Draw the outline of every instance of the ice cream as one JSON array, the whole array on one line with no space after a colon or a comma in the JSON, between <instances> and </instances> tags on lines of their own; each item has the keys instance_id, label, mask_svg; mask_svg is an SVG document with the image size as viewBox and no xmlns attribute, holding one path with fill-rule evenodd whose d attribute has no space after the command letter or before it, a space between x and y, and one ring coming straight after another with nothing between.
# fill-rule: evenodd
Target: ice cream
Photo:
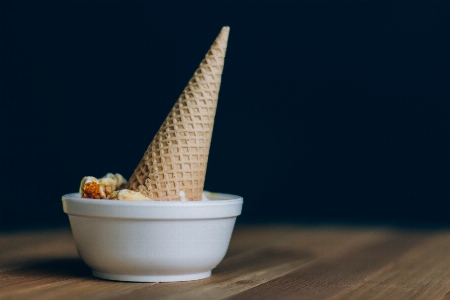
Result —
<instances>
[{"instance_id":1,"label":"ice cream","mask_svg":"<svg viewBox=\"0 0 450 300\"><path fill-rule=\"evenodd\" d=\"M188 198L187 200L185 192L181 190L180 193L180 200L183 201L188 201Z\"/></svg>"},{"instance_id":2,"label":"ice cream","mask_svg":"<svg viewBox=\"0 0 450 300\"><path fill-rule=\"evenodd\" d=\"M130 190L126 189L122 189L122 190L115 191L110 194L107 198L107 199L114 200L132 200L136 201L145 200L152 200L147 197L146 197L139 192L137 192Z\"/></svg>"},{"instance_id":3,"label":"ice cream","mask_svg":"<svg viewBox=\"0 0 450 300\"><path fill-rule=\"evenodd\" d=\"M184 191L181 190L180 193L180 200L183 201L188 201L188 200ZM206 195L205 192L206 191L202 192L201 201L205 201L210 200Z\"/></svg>"},{"instance_id":4,"label":"ice cream","mask_svg":"<svg viewBox=\"0 0 450 300\"><path fill-rule=\"evenodd\" d=\"M116 200L139 201L152 200L141 193L132 190L124 189L118 189L125 185L127 181L123 177L123 176L117 173L115 174L109 173L103 177L98 179L92 176L87 176L82 179L79 191L83 198ZM180 191L180 201L188 201L184 192L185 191ZM203 192L201 200L209 200Z\"/></svg>"},{"instance_id":5,"label":"ice cream","mask_svg":"<svg viewBox=\"0 0 450 300\"><path fill-rule=\"evenodd\" d=\"M205 190L202 194L202 196L201 201L205 201L210 200L207 196Z\"/></svg>"}]
</instances>

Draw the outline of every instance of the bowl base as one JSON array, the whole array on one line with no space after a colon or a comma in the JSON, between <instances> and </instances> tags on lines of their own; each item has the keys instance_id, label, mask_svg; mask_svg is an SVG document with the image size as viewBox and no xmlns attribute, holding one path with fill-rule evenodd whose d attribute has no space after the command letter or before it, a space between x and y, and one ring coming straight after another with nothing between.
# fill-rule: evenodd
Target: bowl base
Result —
<instances>
[{"instance_id":1,"label":"bowl base","mask_svg":"<svg viewBox=\"0 0 450 300\"><path fill-rule=\"evenodd\" d=\"M200 273L189 274L173 275L133 275L113 274L95 271L92 271L93 276L104 279L112 280L117 281L143 282L167 282L186 281L197 280L206 278L211 276L211 271L204 272Z\"/></svg>"}]
</instances>

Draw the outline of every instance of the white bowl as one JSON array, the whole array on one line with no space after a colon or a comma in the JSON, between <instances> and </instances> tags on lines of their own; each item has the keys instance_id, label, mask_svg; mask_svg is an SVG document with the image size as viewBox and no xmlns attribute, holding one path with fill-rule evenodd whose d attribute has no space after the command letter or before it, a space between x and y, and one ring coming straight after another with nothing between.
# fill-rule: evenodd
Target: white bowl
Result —
<instances>
[{"instance_id":1,"label":"white bowl","mask_svg":"<svg viewBox=\"0 0 450 300\"><path fill-rule=\"evenodd\" d=\"M79 254L84 261L92 270L94 276L111 280L145 282L166 282L195 280L210 277L212 269L218 265L223 258L227 250L236 218L242 211L243 197L225 194L210 194L211 201L132 201L83 199L77 192L62 196L63 211L68 214L72 231Z\"/></svg>"}]
</instances>

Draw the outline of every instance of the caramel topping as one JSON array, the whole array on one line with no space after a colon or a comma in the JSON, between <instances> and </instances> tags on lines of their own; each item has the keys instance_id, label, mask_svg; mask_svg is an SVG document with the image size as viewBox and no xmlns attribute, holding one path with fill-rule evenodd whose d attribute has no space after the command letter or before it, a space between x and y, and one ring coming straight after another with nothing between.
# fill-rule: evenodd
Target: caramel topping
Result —
<instances>
[{"instance_id":1,"label":"caramel topping","mask_svg":"<svg viewBox=\"0 0 450 300\"><path fill-rule=\"evenodd\" d=\"M83 191L82 198L100 199L101 197L100 186L98 183L94 182L89 182L84 185L84 189Z\"/></svg>"}]
</instances>

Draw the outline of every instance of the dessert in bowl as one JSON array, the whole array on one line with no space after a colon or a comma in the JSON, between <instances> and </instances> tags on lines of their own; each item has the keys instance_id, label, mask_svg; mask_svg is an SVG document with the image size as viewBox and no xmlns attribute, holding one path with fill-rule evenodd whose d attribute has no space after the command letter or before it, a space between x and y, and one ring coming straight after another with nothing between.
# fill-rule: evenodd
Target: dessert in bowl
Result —
<instances>
[{"instance_id":1,"label":"dessert in bowl","mask_svg":"<svg viewBox=\"0 0 450 300\"><path fill-rule=\"evenodd\" d=\"M205 278L211 275L211 271L222 259L226 253L236 218L241 212L243 201L242 197L226 194L216 194L203 191L207 164L229 31L229 27L224 27L151 142L128 182L119 174L109 174L99 179L90 176L83 178L79 192L62 196L63 210L68 214L74 238L81 258L92 268L94 276L111 280L153 282L181 281Z\"/></svg>"}]
</instances>

